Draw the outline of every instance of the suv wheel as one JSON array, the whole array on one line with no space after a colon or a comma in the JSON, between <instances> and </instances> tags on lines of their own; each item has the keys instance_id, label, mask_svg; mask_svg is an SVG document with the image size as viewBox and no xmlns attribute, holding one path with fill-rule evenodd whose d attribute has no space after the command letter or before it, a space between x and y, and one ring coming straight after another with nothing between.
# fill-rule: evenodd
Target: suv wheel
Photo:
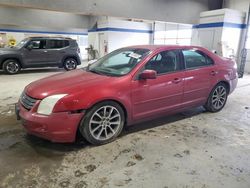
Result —
<instances>
[{"instance_id":1,"label":"suv wheel","mask_svg":"<svg viewBox=\"0 0 250 188\"><path fill-rule=\"evenodd\" d=\"M16 74L20 71L21 67L18 61L14 59L9 59L5 61L4 60L3 66L3 70L8 74Z\"/></svg>"},{"instance_id":2,"label":"suv wheel","mask_svg":"<svg viewBox=\"0 0 250 188\"><path fill-rule=\"evenodd\" d=\"M228 92L226 85L224 83L220 83L216 85L210 94L210 95L207 102L205 106L206 110L210 111L211 112L217 112L221 110L225 105L227 100Z\"/></svg>"},{"instance_id":3,"label":"suv wheel","mask_svg":"<svg viewBox=\"0 0 250 188\"><path fill-rule=\"evenodd\" d=\"M73 58L69 58L65 59L63 66L64 66L64 69L68 71L76 69L77 65L77 61Z\"/></svg>"},{"instance_id":4,"label":"suv wheel","mask_svg":"<svg viewBox=\"0 0 250 188\"><path fill-rule=\"evenodd\" d=\"M120 105L115 102L111 101L106 101L98 104L91 108L86 114L81 123L79 128L81 133L86 140L92 144L97 145L105 144L110 142L114 140L121 132L123 128L125 121L125 117L124 112Z\"/></svg>"}]
</instances>

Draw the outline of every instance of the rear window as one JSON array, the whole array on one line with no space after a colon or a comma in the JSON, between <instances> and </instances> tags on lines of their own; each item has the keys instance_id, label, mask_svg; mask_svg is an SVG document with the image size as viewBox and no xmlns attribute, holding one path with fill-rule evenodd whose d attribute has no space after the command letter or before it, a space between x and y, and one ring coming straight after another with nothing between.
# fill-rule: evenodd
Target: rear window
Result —
<instances>
[{"instance_id":1,"label":"rear window","mask_svg":"<svg viewBox=\"0 0 250 188\"><path fill-rule=\"evenodd\" d=\"M67 40L48 40L48 48L50 49L54 49L63 48L69 46L69 41Z\"/></svg>"}]
</instances>

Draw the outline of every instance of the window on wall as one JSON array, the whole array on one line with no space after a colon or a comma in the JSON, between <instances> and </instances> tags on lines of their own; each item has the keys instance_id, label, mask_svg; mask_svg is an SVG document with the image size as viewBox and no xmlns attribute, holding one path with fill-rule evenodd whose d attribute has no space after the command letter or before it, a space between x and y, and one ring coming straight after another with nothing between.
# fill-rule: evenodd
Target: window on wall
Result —
<instances>
[{"instance_id":1,"label":"window on wall","mask_svg":"<svg viewBox=\"0 0 250 188\"><path fill-rule=\"evenodd\" d=\"M174 44L185 45L189 45L191 44L192 26L192 25L185 24L169 23L159 22L155 22L155 26L154 31L155 29L154 36L154 44Z\"/></svg>"}]
</instances>

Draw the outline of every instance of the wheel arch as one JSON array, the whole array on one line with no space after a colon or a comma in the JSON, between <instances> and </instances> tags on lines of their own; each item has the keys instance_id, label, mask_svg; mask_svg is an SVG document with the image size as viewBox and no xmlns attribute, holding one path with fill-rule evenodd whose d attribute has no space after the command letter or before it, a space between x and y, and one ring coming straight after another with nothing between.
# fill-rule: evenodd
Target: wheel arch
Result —
<instances>
[{"instance_id":1,"label":"wheel arch","mask_svg":"<svg viewBox=\"0 0 250 188\"><path fill-rule=\"evenodd\" d=\"M231 87L230 89L230 85L228 81L222 80L223 81L219 81L214 87L221 83L225 84L228 94L229 94Z\"/></svg>"},{"instance_id":2,"label":"wheel arch","mask_svg":"<svg viewBox=\"0 0 250 188\"><path fill-rule=\"evenodd\" d=\"M73 55L67 55L63 57L62 60L62 66L63 66L66 59L71 58L75 59L77 63L77 65L80 65L80 63L77 57Z\"/></svg>"},{"instance_id":3,"label":"wheel arch","mask_svg":"<svg viewBox=\"0 0 250 188\"><path fill-rule=\"evenodd\" d=\"M103 99L101 100L96 102L90 105L86 110L86 111L80 121L78 125L77 129L75 133L75 140L79 140L82 136L80 133L80 127L83 120L84 122L84 118L86 114L90 109L96 105L101 104L99 103L111 101L117 103L123 110L125 118L125 126L128 120L128 112L125 106L121 101L114 99Z\"/></svg>"},{"instance_id":4,"label":"wheel arch","mask_svg":"<svg viewBox=\"0 0 250 188\"><path fill-rule=\"evenodd\" d=\"M22 62L20 58L18 57L6 57L2 59L0 63L0 69L3 69L3 65L5 61L11 59L16 60L19 64L22 69L23 67Z\"/></svg>"},{"instance_id":5,"label":"wheel arch","mask_svg":"<svg viewBox=\"0 0 250 188\"><path fill-rule=\"evenodd\" d=\"M128 112L126 107L121 101L114 99L105 99L98 101L92 104L91 105L88 109L85 110L87 111L93 107L94 106L100 103L105 102L111 101L116 103L121 106L121 107L123 110L125 117L125 123L127 123L128 116Z\"/></svg>"}]
</instances>

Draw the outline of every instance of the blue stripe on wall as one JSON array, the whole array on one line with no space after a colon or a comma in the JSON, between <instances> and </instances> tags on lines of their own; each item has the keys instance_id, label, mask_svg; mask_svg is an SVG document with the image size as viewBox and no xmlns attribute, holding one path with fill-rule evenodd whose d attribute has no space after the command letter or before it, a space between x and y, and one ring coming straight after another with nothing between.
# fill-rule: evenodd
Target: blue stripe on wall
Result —
<instances>
[{"instance_id":1,"label":"blue stripe on wall","mask_svg":"<svg viewBox=\"0 0 250 188\"><path fill-rule=\"evenodd\" d=\"M193 28L204 28L219 27L223 27L234 28L238 28L242 29L246 28L246 24L241 24L226 22L215 22L213 23L207 23L195 25L194 24Z\"/></svg>"},{"instance_id":2,"label":"blue stripe on wall","mask_svg":"<svg viewBox=\"0 0 250 188\"><path fill-rule=\"evenodd\" d=\"M91 29L87 31L89 32L93 32L108 31L112 31L123 32L127 32L142 33L150 33L150 34L154 32L151 30L145 30L133 29L129 29L119 28L105 27L107 28L103 28Z\"/></svg>"},{"instance_id":3,"label":"blue stripe on wall","mask_svg":"<svg viewBox=\"0 0 250 188\"><path fill-rule=\"evenodd\" d=\"M28 33L32 33L47 34L59 34L74 35L88 35L88 33L82 32L65 32L55 31L57 32L51 31L38 31L30 30L14 29L1 29L0 27L0 32L15 32Z\"/></svg>"}]
</instances>

